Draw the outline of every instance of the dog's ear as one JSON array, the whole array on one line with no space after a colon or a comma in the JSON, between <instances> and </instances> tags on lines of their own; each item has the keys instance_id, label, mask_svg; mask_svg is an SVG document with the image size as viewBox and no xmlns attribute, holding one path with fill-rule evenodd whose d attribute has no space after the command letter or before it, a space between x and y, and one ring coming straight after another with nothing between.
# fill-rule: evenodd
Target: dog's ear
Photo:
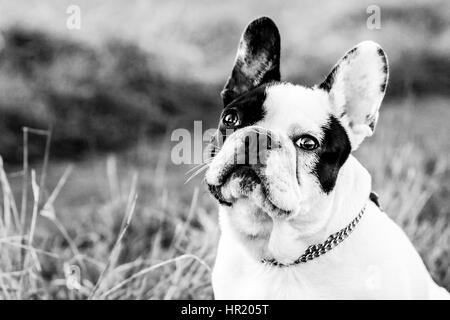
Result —
<instances>
[{"instance_id":1,"label":"dog's ear","mask_svg":"<svg viewBox=\"0 0 450 320\"><path fill-rule=\"evenodd\" d=\"M385 94L388 78L388 64L386 55L380 46L374 42L370 41L364 41L346 53L346 54L336 65L326 79L319 87L329 93L335 114L346 128L352 146L352 150L356 150L364 138L373 134L378 118L380 105Z\"/></svg>"},{"instance_id":2,"label":"dog's ear","mask_svg":"<svg viewBox=\"0 0 450 320\"><path fill-rule=\"evenodd\" d=\"M224 105L225 106L240 95L260 85L273 80L280 81L280 37L278 29L273 21L267 17L261 17L251 22L243 33L239 44L234 66L230 77L221 93Z\"/></svg>"}]
</instances>

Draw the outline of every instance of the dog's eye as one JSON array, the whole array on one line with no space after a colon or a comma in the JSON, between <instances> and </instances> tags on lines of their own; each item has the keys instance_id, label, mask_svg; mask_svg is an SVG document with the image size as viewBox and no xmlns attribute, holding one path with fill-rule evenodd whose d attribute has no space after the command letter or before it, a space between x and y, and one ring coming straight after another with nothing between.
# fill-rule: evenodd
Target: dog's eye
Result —
<instances>
[{"instance_id":1,"label":"dog's eye","mask_svg":"<svg viewBox=\"0 0 450 320\"><path fill-rule=\"evenodd\" d=\"M302 149L310 151L315 149L319 147L319 144L317 140L313 137L308 135L304 135L297 139L295 143L298 147L302 148Z\"/></svg>"},{"instance_id":2,"label":"dog's eye","mask_svg":"<svg viewBox=\"0 0 450 320\"><path fill-rule=\"evenodd\" d=\"M238 115L236 111L231 110L223 116L222 121L225 126L230 127L235 127L240 125L241 123L241 122Z\"/></svg>"}]
</instances>

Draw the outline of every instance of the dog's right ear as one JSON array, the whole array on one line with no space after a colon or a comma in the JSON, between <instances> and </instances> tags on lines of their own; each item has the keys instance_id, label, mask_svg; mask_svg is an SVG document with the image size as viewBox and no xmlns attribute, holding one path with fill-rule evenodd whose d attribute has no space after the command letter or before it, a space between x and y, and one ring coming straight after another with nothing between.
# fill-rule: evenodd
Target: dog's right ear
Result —
<instances>
[{"instance_id":1,"label":"dog's right ear","mask_svg":"<svg viewBox=\"0 0 450 320\"><path fill-rule=\"evenodd\" d=\"M248 25L241 38L232 72L221 94L223 101L225 107L232 101L239 96L267 82L280 80L280 35L278 29L273 21L267 17L262 17L253 21Z\"/></svg>"}]
</instances>

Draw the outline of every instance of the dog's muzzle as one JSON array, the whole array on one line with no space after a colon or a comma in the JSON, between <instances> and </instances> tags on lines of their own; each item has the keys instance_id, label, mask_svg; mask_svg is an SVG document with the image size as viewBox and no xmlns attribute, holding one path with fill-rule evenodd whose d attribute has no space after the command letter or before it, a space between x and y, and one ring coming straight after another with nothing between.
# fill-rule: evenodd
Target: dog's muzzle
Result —
<instances>
[{"instance_id":1,"label":"dog's muzzle","mask_svg":"<svg viewBox=\"0 0 450 320\"><path fill-rule=\"evenodd\" d=\"M242 196L246 196L250 194L254 191L255 187L261 185L261 178L251 166L245 165L237 165L235 166L231 166L228 173L224 174L222 179L223 183L219 185L214 185L208 184L208 187L211 193L220 203L228 206L232 205L230 198L232 195L228 192L225 196L223 188L226 183L230 181L234 181L238 188L239 192ZM236 198L239 195L235 194Z\"/></svg>"},{"instance_id":2,"label":"dog's muzzle","mask_svg":"<svg viewBox=\"0 0 450 320\"><path fill-rule=\"evenodd\" d=\"M212 195L222 204L230 206L236 198L244 197L248 197L256 188L260 188L262 191L267 190L265 171L269 155L277 149L281 148L281 144L274 133L264 129L252 127L248 127L239 130L230 135L222 145L219 151L213 150L215 156L206 174L206 182Z\"/></svg>"}]
</instances>

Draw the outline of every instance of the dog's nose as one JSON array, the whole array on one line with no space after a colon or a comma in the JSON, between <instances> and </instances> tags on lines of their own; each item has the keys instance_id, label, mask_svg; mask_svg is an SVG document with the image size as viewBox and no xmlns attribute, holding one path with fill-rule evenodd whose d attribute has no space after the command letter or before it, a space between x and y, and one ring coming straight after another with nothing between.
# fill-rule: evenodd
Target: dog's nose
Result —
<instances>
[{"instance_id":1,"label":"dog's nose","mask_svg":"<svg viewBox=\"0 0 450 320\"><path fill-rule=\"evenodd\" d=\"M281 147L279 140L273 132L259 128L248 128L241 138L241 143L237 144L237 149L235 153L235 163L253 166L266 165L269 152Z\"/></svg>"}]
</instances>

